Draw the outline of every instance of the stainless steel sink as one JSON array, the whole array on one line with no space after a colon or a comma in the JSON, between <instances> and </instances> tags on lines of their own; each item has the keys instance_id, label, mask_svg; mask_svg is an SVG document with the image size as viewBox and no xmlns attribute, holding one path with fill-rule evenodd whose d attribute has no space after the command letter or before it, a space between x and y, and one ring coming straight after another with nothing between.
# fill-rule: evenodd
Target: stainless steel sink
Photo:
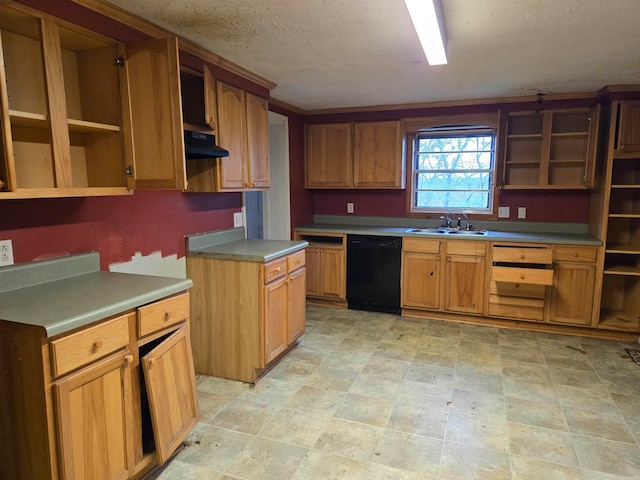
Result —
<instances>
[{"instance_id":1,"label":"stainless steel sink","mask_svg":"<svg viewBox=\"0 0 640 480\"><path fill-rule=\"evenodd\" d=\"M409 233L432 234L436 234L467 235L486 235L488 230L460 230L452 228L442 228L411 228L406 231Z\"/></svg>"}]
</instances>

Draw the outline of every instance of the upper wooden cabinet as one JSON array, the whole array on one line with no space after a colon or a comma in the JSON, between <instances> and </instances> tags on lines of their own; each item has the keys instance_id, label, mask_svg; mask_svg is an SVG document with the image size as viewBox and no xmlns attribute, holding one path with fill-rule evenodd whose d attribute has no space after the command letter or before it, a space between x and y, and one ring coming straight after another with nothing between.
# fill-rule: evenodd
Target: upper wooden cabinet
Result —
<instances>
[{"instance_id":1,"label":"upper wooden cabinet","mask_svg":"<svg viewBox=\"0 0 640 480\"><path fill-rule=\"evenodd\" d=\"M624 152L632 151L635 152L640 151L640 100L634 101L625 101L620 103L618 134L617 150Z\"/></svg>"},{"instance_id":2,"label":"upper wooden cabinet","mask_svg":"<svg viewBox=\"0 0 640 480\"><path fill-rule=\"evenodd\" d=\"M307 126L306 151L306 188L342 188L393 189L404 188L404 163L403 158L401 125L399 121L384 121L329 124L313 124Z\"/></svg>"},{"instance_id":3,"label":"upper wooden cabinet","mask_svg":"<svg viewBox=\"0 0 640 480\"><path fill-rule=\"evenodd\" d=\"M183 93L182 100L184 124L185 128L216 134L217 144L231 153L226 157L187 160L188 191L199 192L228 191L241 191L255 189L266 189L270 187L269 151L268 100L214 79L208 68L204 65L204 74L183 70L181 76Z\"/></svg>"},{"instance_id":4,"label":"upper wooden cabinet","mask_svg":"<svg viewBox=\"0 0 640 480\"><path fill-rule=\"evenodd\" d=\"M577 189L593 187L600 105L589 109L551 110L538 113L509 113L507 122L502 184L503 188L526 189Z\"/></svg>"},{"instance_id":5,"label":"upper wooden cabinet","mask_svg":"<svg viewBox=\"0 0 640 480\"><path fill-rule=\"evenodd\" d=\"M2 120L2 156L0 160L0 198L77 196L126 194L135 188L185 188L183 143L180 135L181 121L179 94L177 43L175 39L116 45L114 41L79 28L74 29L33 13L2 6L0 13L1 59L4 68L0 69L0 116Z\"/></svg>"}]
</instances>

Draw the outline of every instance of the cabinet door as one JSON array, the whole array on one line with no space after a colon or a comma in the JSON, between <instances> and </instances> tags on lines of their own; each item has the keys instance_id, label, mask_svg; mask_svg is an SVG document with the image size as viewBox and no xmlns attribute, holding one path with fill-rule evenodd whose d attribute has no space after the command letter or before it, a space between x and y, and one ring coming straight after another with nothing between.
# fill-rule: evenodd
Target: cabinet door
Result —
<instances>
[{"instance_id":1,"label":"cabinet door","mask_svg":"<svg viewBox=\"0 0 640 480\"><path fill-rule=\"evenodd\" d=\"M551 297L549 322L589 326L591 325L593 310L593 301L595 282L595 264L586 264L566 262L554 264L554 282Z\"/></svg>"},{"instance_id":2,"label":"cabinet door","mask_svg":"<svg viewBox=\"0 0 640 480\"><path fill-rule=\"evenodd\" d=\"M620 114L618 148L624 151L640 151L640 101L623 101L621 104Z\"/></svg>"},{"instance_id":3,"label":"cabinet door","mask_svg":"<svg viewBox=\"0 0 640 480\"><path fill-rule=\"evenodd\" d=\"M184 326L179 329L141 359L148 393L157 456L159 465L163 465L196 424L199 417L199 409L195 383L195 375L188 326Z\"/></svg>"},{"instance_id":4,"label":"cabinet door","mask_svg":"<svg viewBox=\"0 0 640 480\"><path fill-rule=\"evenodd\" d=\"M287 319L288 309L287 278L284 277L265 286L264 305L265 310L264 317L264 341L265 351L264 360L266 365L272 361L286 349L287 345Z\"/></svg>"},{"instance_id":5,"label":"cabinet door","mask_svg":"<svg viewBox=\"0 0 640 480\"><path fill-rule=\"evenodd\" d=\"M411 252L403 252L402 263L402 307L426 309L432 309L436 310L440 308L440 286L441 282L440 265L440 255Z\"/></svg>"},{"instance_id":6,"label":"cabinet door","mask_svg":"<svg viewBox=\"0 0 640 480\"><path fill-rule=\"evenodd\" d=\"M328 124L308 125L306 133L306 188L336 188L351 187L353 183L353 173L351 127L351 123L342 123L338 124Z\"/></svg>"},{"instance_id":7,"label":"cabinet door","mask_svg":"<svg viewBox=\"0 0 640 480\"><path fill-rule=\"evenodd\" d=\"M204 97L205 121L210 128L217 134L217 105L216 82L206 64L203 68L204 75Z\"/></svg>"},{"instance_id":8,"label":"cabinet door","mask_svg":"<svg viewBox=\"0 0 640 480\"><path fill-rule=\"evenodd\" d=\"M121 85L129 89L123 96L123 106L124 128L125 133L130 131L132 136L126 144L129 151L127 157L133 159L133 171L129 178L129 189L178 189L182 190L186 188L184 142L183 144L181 97L177 39L172 38L120 45L120 50L126 59L126 68L121 69Z\"/></svg>"},{"instance_id":9,"label":"cabinet door","mask_svg":"<svg viewBox=\"0 0 640 480\"><path fill-rule=\"evenodd\" d=\"M287 330L288 344L292 343L304 333L306 321L305 287L306 269L301 268L291 273L288 278L288 315Z\"/></svg>"},{"instance_id":10,"label":"cabinet door","mask_svg":"<svg viewBox=\"0 0 640 480\"><path fill-rule=\"evenodd\" d=\"M343 248L323 248L321 251L320 270L321 269L320 279L321 287L320 289L322 297L343 300L346 298L346 287L345 256Z\"/></svg>"},{"instance_id":11,"label":"cabinet door","mask_svg":"<svg viewBox=\"0 0 640 480\"><path fill-rule=\"evenodd\" d=\"M369 122L355 123L354 130L354 186L362 188L404 188L404 164L402 152L402 137L400 121L386 121L384 122Z\"/></svg>"},{"instance_id":12,"label":"cabinet door","mask_svg":"<svg viewBox=\"0 0 640 480\"><path fill-rule=\"evenodd\" d=\"M269 135L268 112L268 103L266 99L247 93L246 94L247 127L249 170L249 187L258 189L263 188L268 188L270 184L269 159Z\"/></svg>"},{"instance_id":13,"label":"cabinet door","mask_svg":"<svg viewBox=\"0 0 640 480\"><path fill-rule=\"evenodd\" d=\"M445 299L444 304L444 309L448 311L467 313L482 313L483 308L485 273L485 259L482 257L451 255L447 255L446 260Z\"/></svg>"},{"instance_id":14,"label":"cabinet door","mask_svg":"<svg viewBox=\"0 0 640 480\"><path fill-rule=\"evenodd\" d=\"M306 268L307 272L306 277L306 294L309 296L316 297L321 295L321 289L320 276L321 270L320 266L321 252L321 248L314 246L307 247L305 252L306 258Z\"/></svg>"},{"instance_id":15,"label":"cabinet door","mask_svg":"<svg viewBox=\"0 0 640 480\"><path fill-rule=\"evenodd\" d=\"M222 190L236 190L248 188L247 155L247 132L245 98L245 91L219 81L216 83L217 89L218 117L218 135L217 140L219 145L230 152L230 156L218 158L218 187Z\"/></svg>"},{"instance_id":16,"label":"cabinet door","mask_svg":"<svg viewBox=\"0 0 640 480\"><path fill-rule=\"evenodd\" d=\"M131 371L128 352L120 352L60 380L54 384L54 390L58 439L58 450L60 457L61 478L70 479L123 479L129 477L129 462L127 454L127 443L131 437L127 430L128 419L127 404L130 400Z\"/></svg>"}]
</instances>

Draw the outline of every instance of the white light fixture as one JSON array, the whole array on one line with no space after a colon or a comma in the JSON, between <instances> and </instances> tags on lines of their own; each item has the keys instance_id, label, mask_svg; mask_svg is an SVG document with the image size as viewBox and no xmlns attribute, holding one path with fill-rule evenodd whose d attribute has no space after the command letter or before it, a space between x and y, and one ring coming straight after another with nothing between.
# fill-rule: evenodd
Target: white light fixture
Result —
<instances>
[{"instance_id":1,"label":"white light fixture","mask_svg":"<svg viewBox=\"0 0 640 480\"><path fill-rule=\"evenodd\" d=\"M404 0L423 48L429 65L440 65L447 64L446 47L447 41L441 9L440 0Z\"/></svg>"}]
</instances>

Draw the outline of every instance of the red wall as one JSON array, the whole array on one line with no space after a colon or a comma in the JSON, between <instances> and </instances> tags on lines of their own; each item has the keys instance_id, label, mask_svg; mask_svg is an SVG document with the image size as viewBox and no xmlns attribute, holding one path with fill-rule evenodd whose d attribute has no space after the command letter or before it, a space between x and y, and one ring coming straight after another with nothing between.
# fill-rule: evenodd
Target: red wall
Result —
<instances>
[{"instance_id":1,"label":"red wall","mask_svg":"<svg viewBox=\"0 0 640 480\"><path fill-rule=\"evenodd\" d=\"M95 250L101 254L101 270L107 270L110 264L129 261L136 252L146 255L159 250L164 258L175 253L179 259L185 255L184 235L233 227L233 213L241 210L241 195L232 193L208 194L185 194L175 191L137 191L131 196L47 199L3 200L0 217L0 239L12 239L15 263L23 263L37 259Z\"/></svg>"}]
</instances>

